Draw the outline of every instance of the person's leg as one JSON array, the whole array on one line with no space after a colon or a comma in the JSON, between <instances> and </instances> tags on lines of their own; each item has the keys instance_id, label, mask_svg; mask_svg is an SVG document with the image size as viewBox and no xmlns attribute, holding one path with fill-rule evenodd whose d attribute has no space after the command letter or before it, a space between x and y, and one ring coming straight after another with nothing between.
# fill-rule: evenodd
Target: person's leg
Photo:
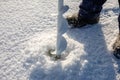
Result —
<instances>
[{"instance_id":1,"label":"person's leg","mask_svg":"<svg viewBox=\"0 0 120 80\"><path fill-rule=\"evenodd\" d=\"M119 12L118 22L119 30L119 34L120 32L120 14Z\"/></svg>"},{"instance_id":2,"label":"person's leg","mask_svg":"<svg viewBox=\"0 0 120 80\"><path fill-rule=\"evenodd\" d=\"M104 4L106 0L83 0L79 7L80 9L78 13L79 14L73 14L72 16L68 16L67 18L68 24L72 26L74 28L79 28L84 26L88 24L95 24L99 22L99 16L102 9L102 5Z\"/></svg>"},{"instance_id":3,"label":"person's leg","mask_svg":"<svg viewBox=\"0 0 120 80\"><path fill-rule=\"evenodd\" d=\"M107 1L105 0L83 0L79 7L80 8L79 13L79 15L86 19L88 19L95 18L99 16L102 9L102 5Z\"/></svg>"}]
</instances>

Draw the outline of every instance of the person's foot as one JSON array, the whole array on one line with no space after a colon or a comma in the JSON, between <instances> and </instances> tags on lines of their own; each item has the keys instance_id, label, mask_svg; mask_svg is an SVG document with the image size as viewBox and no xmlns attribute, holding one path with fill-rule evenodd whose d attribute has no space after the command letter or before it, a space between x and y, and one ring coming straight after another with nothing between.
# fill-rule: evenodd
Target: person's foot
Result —
<instances>
[{"instance_id":1,"label":"person's foot","mask_svg":"<svg viewBox=\"0 0 120 80\"><path fill-rule=\"evenodd\" d=\"M73 28L79 28L84 26L88 24L95 24L99 22L99 16L95 18L88 19L86 18L81 17L83 16L78 16L78 14L74 14L70 16L67 16L66 19L67 20L69 25Z\"/></svg>"},{"instance_id":2,"label":"person's foot","mask_svg":"<svg viewBox=\"0 0 120 80\"><path fill-rule=\"evenodd\" d=\"M113 54L116 58L120 59L120 34L119 34L114 44L113 45Z\"/></svg>"}]
</instances>

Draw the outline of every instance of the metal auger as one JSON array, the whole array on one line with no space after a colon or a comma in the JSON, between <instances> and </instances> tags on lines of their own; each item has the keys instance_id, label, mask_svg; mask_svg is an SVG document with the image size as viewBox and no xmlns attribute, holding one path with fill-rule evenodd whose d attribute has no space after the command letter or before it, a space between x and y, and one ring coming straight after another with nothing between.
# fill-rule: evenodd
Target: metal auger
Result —
<instances>
[{"instance_id":1,"label":"metal auger","mask_svg":"<svg viewBox=\"0 0 120 80\"><path fill-rule=\"evenodd\" d=\"M63 14L70 8L68 6L64 5L64 0L58 0L58 14L57 27L57 36L56 49L56 54L52 54L52 50L49 51L49 54L50 56L55 58L55 60L62 58L61 57L62 52L66 49L67 45L67 41L66 40L63 36L63 34L67 31L68 27L68 24L66 20L63 16Z\"/></svg>"}]
</instances>

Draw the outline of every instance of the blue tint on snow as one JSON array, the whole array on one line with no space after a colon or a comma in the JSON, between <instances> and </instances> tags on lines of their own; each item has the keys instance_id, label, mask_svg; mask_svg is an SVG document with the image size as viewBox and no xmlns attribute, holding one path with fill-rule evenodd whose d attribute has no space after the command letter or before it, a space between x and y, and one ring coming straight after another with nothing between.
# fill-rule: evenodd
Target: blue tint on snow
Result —
<instances>
[{"instance_id":1,"label":"blue tint on snow","mask_svg":"<svg viewBox=\"0 0 120 80\"><path fill-rule=\"evenodd\" d=\"M87 55L80 56L80 59L75 61L72 65L65 68L62 68L60 62L59 65L53 67L48 70L45 70L42 66L38 66L32 70L32 71L29 78L31 80L64 80L116 80L116 77L114 69L112 62L112 57L111 57L107 48L105 38L102 29L102 25L98 24L97 25L85 27L86 28L76 29L69 29L69 31L67 33L68 36L76 41L77 41L84 44L84 50L86 54ZM80 60L88 60L86 61L88 61L83 68L81 68L82 63L80 63Z\"/></svg>"}]
</instances>

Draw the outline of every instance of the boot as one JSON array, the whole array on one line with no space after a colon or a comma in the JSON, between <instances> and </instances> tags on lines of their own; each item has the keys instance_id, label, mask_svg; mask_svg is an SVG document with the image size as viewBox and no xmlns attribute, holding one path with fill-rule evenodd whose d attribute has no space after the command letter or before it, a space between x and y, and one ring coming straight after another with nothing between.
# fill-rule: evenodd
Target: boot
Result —
<instances>
[{"instance_id":1,"label":"boot","mask_svg":"<svg viewBox=\"0 0 120 80\"><path fill-rule=\"evenodd\" d=\"M67 16L66 20L67 20L69 25L73 28L79 28L87 25L88 24L95 24L99 22L99 16L91 19L84 18L81 16L77 14L74 14L70 16Z\"/></svg>"}]
</instances>

